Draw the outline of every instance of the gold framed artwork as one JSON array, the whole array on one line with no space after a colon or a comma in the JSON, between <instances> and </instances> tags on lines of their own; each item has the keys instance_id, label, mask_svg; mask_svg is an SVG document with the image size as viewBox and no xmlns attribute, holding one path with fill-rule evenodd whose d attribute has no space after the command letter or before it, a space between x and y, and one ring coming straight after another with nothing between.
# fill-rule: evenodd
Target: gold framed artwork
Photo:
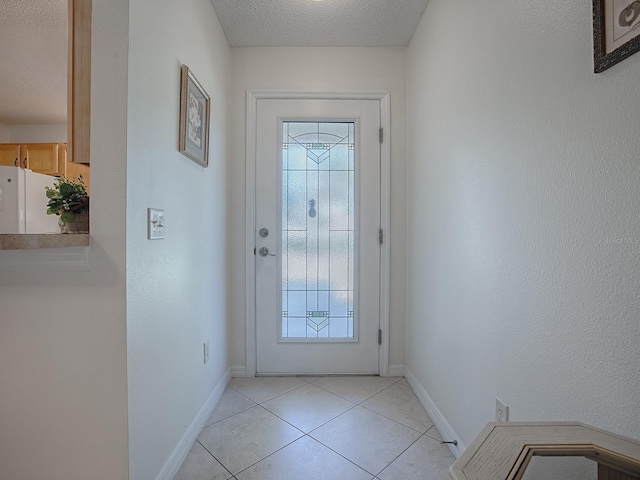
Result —
<instances>
[{"instance_id":1,"label":"gold framed artwork","mask_svg":"<svg viewBox=\"0 0 640 480\"><path fill-rule=\"evenodd\" d=\"M210 98L204 89L187 66L182 64L181 69L180 119L179 138L179 151L204 167L208 167L209 147Z\"/></svg>"},{"instance_id":2,"label":"gold framed artwork","mask_svg":"<svg viewBox=\"0 0 640 480\"><path fill-rule=\"evenodd\" d=\"M594 73L600 73L640 50L640 0L593 0L593 25L594 47Z\"/></svg>"}]
</instances>

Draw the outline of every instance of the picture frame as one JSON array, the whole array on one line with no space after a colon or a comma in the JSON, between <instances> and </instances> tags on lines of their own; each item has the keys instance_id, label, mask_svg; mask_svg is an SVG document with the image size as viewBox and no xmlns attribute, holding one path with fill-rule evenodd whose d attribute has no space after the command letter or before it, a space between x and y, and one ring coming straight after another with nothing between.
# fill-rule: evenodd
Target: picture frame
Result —
<instances>
[{"instance_id":1,"label":"picture frame","mask_svg":"<svg viewBox=\"0 0 640 480\"><path fill-rule=\"evenodd\" d=\"M594 56L594 73L600 73L640 50L640 0L593 0L593 34Z\"/></svg>"},{"instance_id":2,"label":"picture frame","mask_svg":"<svg viewBox=\"0 0 640 480\"><path fill-rule=\"evenodd\" d=\"M210 98L187 65L181 65L181 74L180 113L179 142L179 151L197 163L206 168L209 162Z\"/></svg>"}]
</instances>

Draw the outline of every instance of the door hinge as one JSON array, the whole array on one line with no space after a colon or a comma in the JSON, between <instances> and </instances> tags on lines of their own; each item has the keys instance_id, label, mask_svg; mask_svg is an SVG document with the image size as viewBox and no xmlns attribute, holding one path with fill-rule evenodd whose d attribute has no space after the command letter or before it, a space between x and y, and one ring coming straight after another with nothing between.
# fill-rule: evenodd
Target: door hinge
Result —
<instances>
[{"instance_id":1,"label":"door hinge","mask_svg":"<svg viewBox=\"0 0 640 480\"><path fill-rule=\"evenodd\" d=\"M382 228L380 228L379 231L378 240L379 238L379 244L382 245L384 240L384 233Z\"/></svg>"},{"instance_id":2,"label":"door hinge","mask_svg":"<svg viewBox=\"0 0 640 480\"><path fill-rule=\"evenodd\" d=\"M378 344L381 345L382 343L382 331L380 328L378 331Z\"/></svg>"},{"instance_id":3,"label":"door hinge","mask_svg":"<svg viewBox=\"0 0 640 480\"><path fill-rule=\"evenodd\" d=\"M379 130L379 142L382 143L383 143L384 137L384 131L382 127L380 127Z\"/></svg>"}]
</instances>

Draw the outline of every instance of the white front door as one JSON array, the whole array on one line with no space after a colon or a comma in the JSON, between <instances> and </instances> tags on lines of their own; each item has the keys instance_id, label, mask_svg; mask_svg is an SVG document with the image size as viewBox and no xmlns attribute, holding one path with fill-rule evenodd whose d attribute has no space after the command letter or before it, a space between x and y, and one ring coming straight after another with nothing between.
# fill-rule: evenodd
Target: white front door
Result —
<instances>
[{"instance_id":1,"label":"white front door","mask_svg":"<svg viewBox=\"0 0 640 480\"><path fill-rule=\"evenodd\" d=\"M310 374L378 374L378 331L380 324L380 247L378 235L380 224L380 100L305 100L259 99L257 103L256 150L256 220L255 234L257 374L303 373Z\"/></svg>"}]
</instances>

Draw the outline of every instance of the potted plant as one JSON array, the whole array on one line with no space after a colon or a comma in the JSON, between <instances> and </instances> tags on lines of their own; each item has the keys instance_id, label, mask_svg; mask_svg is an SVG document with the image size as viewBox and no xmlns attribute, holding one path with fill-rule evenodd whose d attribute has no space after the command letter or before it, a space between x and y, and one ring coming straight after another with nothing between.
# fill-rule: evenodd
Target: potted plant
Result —
<instances>
[{"instance_id":1,"label":"potted plant","mask_svg":"<svg viewBox=\"0 0 640 480\"><path fill-rule=\"evenodd\" d=\"M64 177L59 177L54 180L53 187L45 187L46 191L46 195L49 200L47 206L47 214L51 215L55 214L60 216L59 223L62 233L88 233L89 229L89 197L81 174L77 180L68 179Z\"/></svg>"}]
</instances>

